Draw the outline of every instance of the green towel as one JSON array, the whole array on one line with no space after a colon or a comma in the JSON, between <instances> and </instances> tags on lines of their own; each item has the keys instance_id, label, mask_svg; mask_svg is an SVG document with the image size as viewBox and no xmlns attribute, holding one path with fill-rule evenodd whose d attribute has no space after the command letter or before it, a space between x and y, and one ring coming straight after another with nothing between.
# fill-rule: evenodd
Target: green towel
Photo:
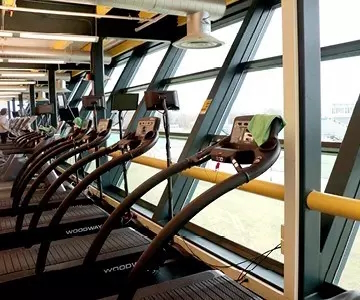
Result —
<instances>
[{"instance_id":1,"label":"green towel","mask_svg":"<svg viewBox=\"0 0 360 300\"><path fill-rule=\"evenodd\" d=\"M282 129L286 126L286 123L281 116L277 115L258 114L253 117L249 124L248 129L256 143L256 144L260 146L268 140L270 133L271 125L274 119L278 118L281 120L282 126L281 130Z\"/></svg>"},{"instance_id":2,"label":"green towel","mask_svg":"<svg viewBox=\"0 0 360 300\"><path fill-rule=\"evenodd\" d=\"M82 126L82 119L80 117L76 117L73 121L74 125L78 126L80 129Z\"/></svg>"}]
</instances>

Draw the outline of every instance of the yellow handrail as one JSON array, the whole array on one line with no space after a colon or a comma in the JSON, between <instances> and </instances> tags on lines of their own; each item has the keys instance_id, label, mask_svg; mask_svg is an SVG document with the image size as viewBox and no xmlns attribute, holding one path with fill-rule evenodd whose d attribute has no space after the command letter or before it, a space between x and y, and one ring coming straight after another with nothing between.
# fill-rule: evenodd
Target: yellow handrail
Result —
<instances>
[{"instance_id":1,"label":"yellow handrail","mask_svg":"<svg viewBox=\"0 0 360 300\"><path fill-rule=\"evenodd\" d=\"M284 199L284 187L281 185L273 183L257 180L252 181L237 188L240 190L283 201ZM218 183L223 181L233 175L232 174L216 171L198 167L193 167L193 168L186 170L181 173L182 175L203 181L214 183ZM139 164L144 165L161 170L167 167L166 161L158 159L145 156L141 156L133 159L132 162ZM115 152L110 156L115 157L122 154L119 152Z\"/></svg>"},{"instance_id":2,"label":"yellow handrail","mask_svg":"<svg viewBox=\"0 0 360 300\"><path fill-rule=\"evenodd\" d=\"M307 200L307 204L309 209L319 211L323 213L330 214L328 215L338 216L350 219L360 221L360 201L355 199L334 195L313 191L308 195Z\"/></svg>"}]
</instances>

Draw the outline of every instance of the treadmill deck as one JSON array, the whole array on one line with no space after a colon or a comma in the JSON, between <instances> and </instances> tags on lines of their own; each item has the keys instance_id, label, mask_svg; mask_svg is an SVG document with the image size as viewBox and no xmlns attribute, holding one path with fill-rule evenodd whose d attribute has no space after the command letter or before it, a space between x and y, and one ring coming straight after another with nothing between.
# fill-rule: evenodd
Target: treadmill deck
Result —
<instances>
[{"instance_id":1,"label":"treadmill deck","mask_svg":"<svg viewBox=\"0 0 360 300\"><path fill-rule=\"evenodd\" d=\"M50 203L55 203L62 202L65 198L72 191L66 191L59 193L55 193L51 198L49 202ZM8 209L12 208L13 199L11 198L7 198L3 199L0 199L0 210L4 209ZM34 205L39 203L43 196L45 192L43 193L39 192L41 193L35 193L30 201L29 206ZM82 193L78 198L79 199L83 199L88 197L86 195Z\"/></svg>"},{"instance_id":2,"label":"treadmill deck","mask_svg":"<svg viewBox=\"0 0 360 300\"><path fill-rule=\"evenodd\" d=\"M106 218L108 215L102 209L95 205L87 205L85 206L78 206L70 207L62 219L61 224L89 220L96 218ZM0 217L0 235L6 233L15 232L15 226L17 217ZM39 222L38 227L46 227L50 222L56 211L56 209L48 211L44 211L41 216ZM27 214L24 216L23 229L27 229L33 214Z\"/></svg>"},{"instance_id":3,"label":"treadmill deck","mask_svg":"<svg viewBox=\"0 0 360 300\"><path fill-rule=\"evenodd\" d=\"M74 267L81 266L84 258L96 234L90 234L92 235L78 236L63 240L52 242L50 247L46 262L46 267L45 271L58 270ZM148 238L131 228L120 228L112 232L103 246L97 261L104 261L108 259L120 257L128 255L136 254L140 255L147 247L150 242ZM5 282L16 279L35 275L35 267L39 245L35 245L28 249L20 248L2 251L0 253L0 282Z\"/></svg>"},{"instance_id":4,"label":"treadmill deck","mask_svg":"<svg viewBox=\"0 0 360 300\"><path fill-rule=\"evenodd\" d=\"M206 271L201 273L165 282L138 290L133 299L134 300L153 300L157 299L166 300L174 299L193 300L241 300L239 299L247 300L249 299L260 300L263 299L252 292L218 271Z\"/></svg>"}]
</instances>

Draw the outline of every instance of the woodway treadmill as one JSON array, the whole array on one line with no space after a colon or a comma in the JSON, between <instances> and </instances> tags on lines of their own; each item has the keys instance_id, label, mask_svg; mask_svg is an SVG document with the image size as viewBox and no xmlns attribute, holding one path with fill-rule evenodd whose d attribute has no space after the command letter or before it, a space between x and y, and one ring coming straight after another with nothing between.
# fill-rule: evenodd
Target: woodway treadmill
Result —
<instances>
[{"instance_id":1,"label":"woodway treadmill","mask_svg":"<svg viewBox=\"0 0 360 300\"><path fill-rule=\"evenodd\" d=\"M81 139L74 140L74 145L79 147L65 153L55 160L46 168L41 172L26 194L18 210L18 215L14 217L10 216L0 218L0 249L5 249L38 243L47 238L48 231L47 226L55 213L55 210L44 211L39 221L38 227L29 231L28 229L33 213L27 213L31 198L38 185L48 174L52 170L62 162L72 156L100 145L110 136L112 121L103 119L98 122L97 130L93 129L85 135L81 135ZM52 233L51 239L57 239L70 237L74 235L85 234L91 232L98 231L101 226L108 216L106 212L94 204L90 198L81 197L76 199L75 206L70 208L63 219L60 227L58 227L56 232ZM70 193L60 193L58 204ZM52 201L52 207L56 204L53 197L49 197ZM37 205L32 205L34 211ZM44 196L40 194L40 199Z\"/></svg>"},{"instance_id":2,"label":"woodway treadmill","mask_svg":"<svg viewBox=\"0 0 360 300\"><path fill-rule=\"evenodd\" d=\"M33 291L38 299L42 296L35 293L46 290L51 293L52 300L56 296L51 288L47 289L51 285L47 281L64 284L76 284L80 281L85 281L86 286L91 286L90 281L100 282L102 276L118 276L123 271L127 271L146 248L150 241L147 237L130 228L121 228L114 231L103 248L96 267L89 269L83 267L82 262L95 236L94 234L69 238L52 242L48 239L43 241L40 245L35 245L27 249L23 248L0 251L0 295L8 294L16 299L24 296L29 297ZM77 195L101 175L129 160L143 154L155 145L159 136L158 130L160 123L160 118L151 117L140 119L136 131L127 135L117 143L109 147L104 148L80 160L77 164L92 158L98 158L119 150L123 151L122 155L105 163L83 179L64 200L53 217L48 227L50 237L56 232L59 222ZM43 297L48 300L49 295ZM44 198L41 200L49 200Z\"/></svg>"},{"instance_id":3,"label":"woodway treadmill","mask_svg":"<svg viewBox=\"0 0 360 300\"><path fill-rule=\"evenodd\" d=\"M49 163L50 159L67 151L82 143L82 139L89 130L91 126L91 122L85 121L84 120L82 128L71 133L66 137L55 139L49 139L38 145L33 151L33 153L24 164L13 183L9 197L2 197L0 201L0 216L17 215L19 206L22 200L23 193L28 189L31 182L36 173L41 172ZM37 191L37 192L32 199L31 205L27 211L31 211L34 205L39 202L44 191ZM51 203L56 207L59 205L59 201L63 199L60 195L55 197ZM55 172L51 169L47 176L53 180L56 180ZM65 189L63 188L58 190L65 192ZM47 178L43 178L44 181Z\"/></svg>"},{"instance_id":4,"label":"woodway treadmill","mask_svg":"<svg viewBox=\"0 0 360 300\"><path fill-rule=\"evenodd\" d=\"M235 118L231 135L215 144L182 161L177 163L153 176L135 189L116 209L110 216L96 236L84 260L84 264L90 268L101 258L103 245L107 245L116 231L112 230L132 205L152 188L169 177L195 165L200 165L211 159L218 162L233 164L237 173L220 183L213 186L188 204L170 221L165 226L154 239L136 263L129 276L127 281L118 283L121 287L119 296L111 297L106 299L136 300L171 299L220 299L224 300L237 299L262 299L238 283L229 278L219 271L211 270L164 282L137 290L138 287L145 286L147 282L153 282L154 275L146 270L156 270L158 266L162 264L164 258L159 255L177 233L182 228L199 212L224 194L258 177L270 168L275 162L279 156L281 149L277 136L283 127L283 121L279 118L274 119L269 129L269 136L266 142L258 147L248 129L248 125L254 116L244 116ZM240 165L251 165L244 168Z\"/></svg>"}]
</instances>

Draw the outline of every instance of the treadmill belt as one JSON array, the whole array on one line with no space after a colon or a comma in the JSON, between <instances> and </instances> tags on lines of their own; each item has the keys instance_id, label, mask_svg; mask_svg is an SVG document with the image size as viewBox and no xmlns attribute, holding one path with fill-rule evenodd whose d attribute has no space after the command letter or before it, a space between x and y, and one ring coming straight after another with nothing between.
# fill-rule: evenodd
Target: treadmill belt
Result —
<instances>
[{"instance_id":1,"label":"treadmill belt","mask_svg":"<svg viewBox=\"0 0 360 300\"><path fill-rule=\"evenodd\" d=\"M108 215L102 209L95 205L88 205L84 206L78 206L70 207L64 216L61 223L62 224L91 219L96 218L107 217ZM0 234L4 233L13 232L15 231L15 226L17 217L0 217ZM38 227L42 227L47 226L50 222L56 211L56 209L52 210L43 212L39 221ZM26 214L24 218L23 229L27 229L33 214Z\"/></svg>"},{"instance_id":2,"label":"treadmill belt","mask_svg":"<svg viewBox=\"0 0 360 300\"><path fill-rule=\"evenodd\" d=\"M65 191L67 192L56 193L51 197L50 202L60 202L65 199L65 197L72 191ZM11 198L8 198L4 199L0 199L0 209L12 208L13 199ZM43 193L35 193L30 201L30 205L38 204L42 198L45 192ZM83 199L88 197L83 193L78 196L78 199Z\"/></svg>"},{"instance_id":3,"label":"treadmill belt","mask_svg":"<svg viewBox=\"0 0 360 300\"><path fill-rule=\"evenodd\" d=\"M134 300L168 300L172 299L195 300L230 300L241 299L246 300L250 299L261 300L261 298L252 292L218 271L207 271L201 273L165 282L138 290L133 299Z\"/></svg>"},{"instance_id":4,"label":"treadmill belt","mask_svg":"<svg viewBox=\"0 0 360 300\"><path fill-rule=\"evenodd\" d=\"M57 270L64 268L80 266L96 234L90 234L92 235L78 236L68 239L55 241L51 243L46 262L46 271ZM2 251L0 253L0 282L4 282L18 278L35 275L35 267L37 256L39 249L39 245L35 245L30 248L20 248ZM141 254L147 247L150 242L148 238L131 228L119 228L111 233L103 246L99 255L97 261L109 259L113 257L119 257L136 253Z\"/></svg>"}]
</instances>

